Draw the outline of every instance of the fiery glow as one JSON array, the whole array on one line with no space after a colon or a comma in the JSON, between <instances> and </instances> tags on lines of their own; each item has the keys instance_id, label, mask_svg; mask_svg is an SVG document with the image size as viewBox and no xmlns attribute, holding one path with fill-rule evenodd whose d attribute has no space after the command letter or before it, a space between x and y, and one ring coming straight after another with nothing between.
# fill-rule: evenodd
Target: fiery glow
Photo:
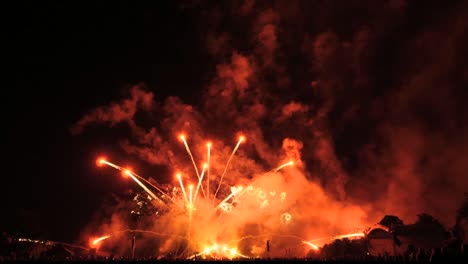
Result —
<instances>
[{"instance_id":1,"label":"fiery glow","mask_svg":"<svg viewBox=\"0 0 468 264\"><path fill-rule=\"evenodd\" d=\"M190 256L189 259L192 259L198 256L202 256L203 258L210 257L208 258L219 259L232 259L237 257L246 258L250 258L240 253L239 253L237 248L233 247L232 248L226 245L221 246L221 247L216 244L215 244L211 246L205 246L204 249L201 253Z\"/></svg>"},{"instance_id":2,"label":"fiery glow","mask_svg":"<svg viewBox=\"0 0 468 264\"><path fill-rule=\"evenodd\" d=\"M132 173L130 169L126 168L128 169L124 169L122 172L122 175L128 177L126 176L131 176Z\"/></svg>"},{"instance_id":3,"label":"fiery glow","mask_svg":"<svg viewBox=\"0 0 468 264\"><path fill-rule=\"evenodd\" d=\"M293 166L294 164L294 162L292 161L290 161L286 163L281 165L274 170L276 172L280 170L285 167L289 166Z\"/></svg>"},{"instance_id":4,"label":"fiery glow","mask_svg":"<svg viewBox=\"0 0 468 264\"><path fill-rule=\"evenodd\" d=\"M230 195L229 195L222 201L218 204L217 208L219 208L221 205L226 203L226 201L227 201L237 194L241 191L242 191L243 188L241 187L237 187L239 188L235 188Z\"/></svg>"},{"instance_id":5,"label":"fiery glow","mask_svg":"<svg viewBox=\"0 0 468 264\"><path fill-rule=\"evenodd\" d=\"M184 198L186 206L190 205L189 204L189 203L186 192L184 185L182 181L181 175L179 172L176 176L179 182L181 189L183 193Z\"/></svg>"},{"instance_id":6,"label":"fiery glow","mask_svg":"<svg viewBox=\"0 0 468 264\"><path fill-rule=\"evenodd\" d=\"M193 185L190 185L189 188L189 210L193 210Z\"/></svg>"},{"instance_id":7,"label":"fiery glow","mask_svg":"<svg viewBox=\"0 0 468 264\"><path fill-rule=\"evenodd\" d=\"M199 189L202 184L203 179L205 172L207 168L207 164L205 163L199 179L195 193L194 199L194 203L197 198ZM205 197L206 199L206 196Z\"/></svg>"},{"instance_id":8,"label":"fiery glow","mask_svg":"<svg viewBox=\"0 0 468 264\"><path fill-rule=\"evenodd\" d=\"M214 198L216 198L216 196L222 184L224 176L225 176L226 172L231 161L240 145L245 139L245 137L240 135L239 140L232 152L227 162L224 170L221 176L221 178L216 191L214 195Z\"/></svg>"},{"instance_id":9,"label":"fiery glow","mask_svg":"<svg viewBox=\"0 0 468 264\"><path fill-rule=\"evenodd\" d=\"M102 157L101 157L97 159L96 162L97 166L102 167L104 164L105 166L106 158Z\"/></svg>"},{"instance_id":10,"label":"fiery glow","mask_svg":"<svg viewBox=\"0 0 468 264\"><path fill-rule=\"evenodd\" d=\"M289 223L292 219L292 218L291 214L287 213L283 213L281 216L281 221L284 225L285 224Z\"/></svg>"},{"instance_id":11,"label":"fiery glow","mask_svg":"<svg viewBox=\"0 0 468 264\"><path fill-rule=\"evenodd\" d=\"M154 199L159 201L166 206L165 202L158 197L148 188L138 179L140 179L146 182L146 183L154 188L160 192L167 197L169 197L166 193L156 186L152 184L142 177L132 172L132 170L128 168L123 168L110 162L103 160L102 159L102 163L121 171L122 175L126 177L130 177L141 187Z\"/></svg>"},{"instance_id":12,"label":"fiery glow","mask_svg":"<svg viewBox=\"0 0 468 264\"><path fill-rule=\"evenodd\" d=\"M364 237L365 235L366 234L359 232L361 233L356 233L341 235L333 237L333 239L337 239L352 238Z\"/></svg>"},{"instance_id":13,"label":"fiery glow","mask_svg":"<svg viewBox=\"0 0 468 264\"><path fill-rule=\"evenodd\" d=\"M207 145L207 161L206 166L207 182L207 186L206 191L207 189L207 195L206 195L209 200L210 196L210 166L211 142L208 142Z\"/></svg>"},{"instance_id":14,"label":"fiery glow","mask_svg":"<svg viewBox=\"0 0 468 264\"><path fill-rule=\"evenodd\" d=\"M270 225L271 230L287 229L294 226L292 217L298 212L294 207L297 202L287 202L286 184L283 179L281 169L295 163L291 160L264 174L247 185L239 184L231 185L236 179L226 178L226 186L220 191L223 180L231 162L245 137L241 135L225 164L214 195L210 198L209 175L211 152L211 143L207 143L206 161L199 176L194 158L186 141L185 135L178 136L184 143L187 153L190 157L197 176L197 184L188 184L188 192L183 182L195 180L193 175L188 174L183 178L180 172L174 174L180 188L173 187L171 192L165 191L138 175L128 168L124 168L103 159L98 159L99 164L105 164L120 171L125 175L132 178L151 198L151 203L156 206L164 206L166 212L160 216L161 221L168 223L174 223L178 228L174 228L169 236L174 241L186 241L185 250L180 252L181 256L187 252L201 252L191 256L185 255L188 259L198 257L217 259L223 259L246 258L258 255L262 247L260 238L274 235L241 235L238 230L230 228L238 221L242 223L260 221L259 217L270 215L274 217ZM302 238L292 235L283 235L284 243L297 243L298 240L314 249L319 250L316 241L327 241L335 239L356 237L363 236L363 232L347 234L308 241ZM246 255L239 252L244 251L246 243L250 244L249 240L256 241ZM198 195L203 186L204 177L207 178L206 190L208 195ZM106 239L111 235L106 235L98 239L92 240L98 242ZM303 218L294 221L300 223L308 220ZM181 244L168 245L177 249ZM153 193L152 189L158 190L160 196ZM295 187L300 190L304 187L300 184ZM289 238L296 241L287 242ZM160 201L159 205L153 201ZM220 195L225 198L216 198ZM271 174L272 170L277 173ZM169 200L173 204L168 204Z\"/></svg>"},{"instance_id":15,"label":"fiery glow","mask_svg":"<svg viewBox=\"0 0 468 264\"><path fill-rule=\"evenodd\" d=\"M179 138L181 141L185 141L186 139L185 134L181 134L180 133Z\"/></svg>"},{"instance_id":16,"label":"fiery glow","mask_svg":"<svg viewBox=\"0 0 468 264\"><path fill-rule=\"evenodd\" d=\"M318 251L319 249L320 248L316 245L310 242L306 241L302 241L302 243L303 243L310 246L313 250Z\"/></svg>"},{"instance_id":17,"label":"fiery glow","mask_svg":"<svg viewBox=\"0 0 468 264\"><path fill-rule=\"evenodd\" d=\"M190 157L194 168L197 176L200 180L200 175L195 161L190 149L184 135L181 135L180 137L183 142L187 152ZM203 185L202 187L201 185L202 191L204 193Z\"/></svg>"},{"instance_id":18,"label":"fiery glow","mask_svg":"<svg viewBox=\"0 0 468 264\"><path fill-rule=\"evenodd\" d=\"M93 242L91 243L93 247L95 247L102 241L106 239L110 238L110 235L107 235L100 237L91 241Z\"/></svg>"}]
</instances>

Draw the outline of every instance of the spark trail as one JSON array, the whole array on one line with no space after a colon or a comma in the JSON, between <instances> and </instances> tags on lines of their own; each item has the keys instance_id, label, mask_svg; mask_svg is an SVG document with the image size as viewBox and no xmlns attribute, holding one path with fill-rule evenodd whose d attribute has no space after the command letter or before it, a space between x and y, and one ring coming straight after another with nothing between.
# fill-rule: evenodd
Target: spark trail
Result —
<instances>
[{"instance_id":1,"label":"spark trail","mask_svg":"<svg viewBox=\"0 0 468 264\"><path fill-rule=\"evenodd\" d=\"M188 154L190 157L194 168L198 179L200 179L200 175L195 161L190 149L187 142L184 134L181 134L179 137L182 141ZM201 186L202 188L202 192L205 196L203 186Z\"/></svg>"},{"instance_id":2,"label":"spark trail","mask_svg":"<svg viewBox=\"0 0 468 264\"><path fill-rule=\"evenodd\" d=\"M240 145L245 139L245 137L244 136L240 136L239 140L232 152L227 162L224 170L221 176L221 178L216 191L214 195L213 199L215 199L220 188L221 187L224 176L225 175L229 165L232 159Z\"/></svg>"},{"instance_id":3,"label":"spark trail","mask_svg":"<svg viewBox=\"0 0 468 264\"><path fill-rule=\"evenodd\" d=\"M202 170L199 181L198 182L194 197L194 204L197 199L199 189L202 184L203 178L208 166L207 164L204 164L203 170ZM206 196L205 197L206 199Z\"/></svg>"},{"instance_id":4,"label":"spark trail","mask_svg":"<svg viewBox=\"0 0 468 264\"><path fill-rule=\"evenodd\" d=\"M94 246L98 245L98 243L102 241L111 237L110 235L107 235L100 237L92 241L92 245Z\"/></svg>"},{"instance_id":5,"label":"spark trail","mask_svg":"<svg viewBox=\"0 0 468 264\"><path fill-rule=\"evenodd\" d=\"M98 164L101 165L105 164L122 172L124 175L129 176L141 187L154 199L159 201L166 206L168 205L158 197L141 182L137 179L139 178L149 184L168 197L169 197L167 194L152 184L142 177L135 174L128 169L123 168L110 162L106 161L106 160L102 158L98 160Z\"/></svg>"},{"instance_id":6,"label":"spark trail","mask_svg":"<svg viewBox=\"0 0 468 264\"><path fill-rule=\"evenodd\" d=\"M181 174L179 172L176 176L178 180L182 191L184 196L184 199L187 206L189 204L188 201L187 195L181 178Z\"/></svg>"},{"instance_id":7,"label":"spark trail","mask_svg":"<svg viewBox=\"0 0 468 264\"><path fill-rule=\"evenodd\" d=\"M188 258L194 258L199 256L220 259L230 259L248 256L239 252L239 249L246 250L245 244L252 246L251 251L262 241L261 237L276 236L288 243L294 238L299 240L301 245L306 245L315 250L326 240L357 237L363 236L363 233L353 233L319 239L307 240L297 236L292 235L275 235L269 232L281 232L304 220L290 214L295 203L285 202L286 194L284 188L285 178L280 171L286 167L295 165L292 160L282 164L271 170L260 174L252 172L260 177L237 182L241 184L231 186L231 193L220 192L224 177L227 175L227 171L240 146L245 140L244 136L240 137L227 160L222 172L219 182L214 195L210 195L210 182L211 142L206 143L206 161L200 174L184 135L181 138L189 155L198 178L197 185L191 184L188 178L179 173L175 175L180 187L181 192L177 192L178 188L174 187L170 195L158 187L158 183L153 184L130 170L112 163L103 158L97 160L97 166L107 165L122 172L123 175L131 177L140 187L154 199L162 202L170 209L157 216L160 221L154 226L160 225L168 230L181 230L180 236L175 236L166 240L172 252L178 252ZM260 234L256 231L243 233L243 226L257 221L268 221L276 227ZM177 206L164 202L161 198L165 197L173 203L181 205L182 210ZM207 192L199 196L200 189L204 188L204 177L207 178L205 187ZM111 237L113 233L109 232L110 234L99 238L98 243ZM162 196L158 197L153 193L153 189L158 191ZM184 181L188 186L189 190L185 189ZM253 240L243 241L249 237ZM240 231L244 237L235 239L241 237Z\"/></svg>"},{"instance_id":8,"label":"spark trail","mask_svg":"<svg viewBox=\"0 0 468 264\"><path fill-rule=\"evenodd\" d=\"M210 162L211 142L208 142L207 145L207 169L206 167L207 173L206 171L207 175L207 197L209 200L210 196L210 185L209 187L210 179Z\"/></svg>"},{"instance_id":9,"label":"spark trail","mask_svg":"<svg viewBox=\"0 0 468 264\"><path fill-rule=\"evenodd\" d=\"M278 172L280 170L285 167L294 165L294 162L292 161L290 161L286 163L281 165L273 170L274 172Z\"/></svg>"}]
</instances>

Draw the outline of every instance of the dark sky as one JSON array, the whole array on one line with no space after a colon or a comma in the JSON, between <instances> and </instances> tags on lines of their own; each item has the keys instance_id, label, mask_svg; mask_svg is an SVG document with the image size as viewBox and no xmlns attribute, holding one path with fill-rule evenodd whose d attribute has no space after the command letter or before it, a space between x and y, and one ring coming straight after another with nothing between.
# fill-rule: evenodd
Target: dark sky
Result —
<instances>
[{"instance_id":1,"label":"dark sky","mask_svg":"<svg viewBox=\"0 0 468 264\"><path fill-rule=\"evenodd\" d=\"M112 182L97 178L94 163L98 151L118 146L112 135L102 134L80 137L71 136L69 129L80 117L92 108L116 98L131 85L141 82L158 87L158 96L180 95L189 100L201 85L209 59L201 45L200 31L193 24L196 13L184 12L179 3L168 1L153 5L121 4L110 5L102 4L83 5L79 3L39 3L32 2L18 2L8 8L12 33L11 44L13 86L4 95L4 106L7 110L4 122L7 133L4 163L7 167L2 195L2 208L9 216L1 219L2 231L62 240L72 240L99 205L101 196L110 193L103 187Z\"/></svg>"},{"instance_id":2,"label":"dark sky","mask_svg":"<svg viewBox=\"0 0 468 264\"><path fill-rule=\"evenodd\" d=\"M328 130L336 146L336 154L350 174L366 174L374 168L360 166L362 159L373 161L373 166L389 166L385 159L376 161L377 150L371 153L356 150L371 149L377 145L392 146L406 141L392 140L397 122L403 115L411 125L418 119L418 130L410 125L410 131L440 131L441 138L460 137L466 129L466 108L462 102L466 98L467 70L467 44L465 32L467 23L464 19L457 20L466 8L461 1L384 1L307 1L288 6L280 1L257 1L246 11L242 8L246 2L217 4L200 1L155 1L151 4L135 3L116 3L112 5L101 3L59 2L15 1L12 6L6 7L8 34L8 77L13 79L13 84L3 88L3 125L6 135L3 151L4 172L1 195L2 207L1 229L10 233L53 240L70 241L77 239L80 231L110 195L126 188L126 184L95 168L94 160L101 153L121 153L120 157L144 170L151 170L150 166L125 153L118 145L122 129L106 129L92 126L83 134L74 137L69 131L73 124L95 107L119 100L132 85L144 83L160 102L170 95L179 96L185 103L196 104L200 103L202 91L216 75L216 65L229 61L232 50L264 57L250 31L259 20L257 15L270 8L280 18L277 27L281 51L277 53L274 69L266 71L263 84L272 82L279 75L288 75L288 80L276 94L286 97L298 86L295 95L305 100L316 100L321 107L333 96L334 110L329 112ZM359 42L358 33L370 30L369 45L348 53L358 56L361 69L357 74L353 63L350 75L335 64L346 65L348 57L325 53L323 57L303 47L316 42L319 34L328 32L337 35L344 54L349 46ZM410 89L413 76L418 74L442 76L436 80L450 91L451 102L426 97L438 90L430 85L426 90ZM318 79L352 81L354 89L330 88L311 96L311 81ZM222 47L220 52L214 51L209 41L210 34L217 36L216 43ZM414 105L410 110L399 104L405 97ZM379 105L384 105L377 117L367 113ZM457 145L453 141L433 147L438 150ZM440 106L442 110L433 114L417 114ZM428 69L424 65L450 66L446 72L436 67ZM421 137L428 138L435 135L423 132ZM356 112L348 111L357 105L361 106ZM446 123L447 116L453 117L453 123ZM228 41L222 41L223 32L228 35ZM446 105L454 105L455 110L447 110ZM424 157L418 157L418 162L424 162ZM325 36L325 42L334 40ZM468 152L459 150L459 156Z\"/></svg>"}]
</instances>

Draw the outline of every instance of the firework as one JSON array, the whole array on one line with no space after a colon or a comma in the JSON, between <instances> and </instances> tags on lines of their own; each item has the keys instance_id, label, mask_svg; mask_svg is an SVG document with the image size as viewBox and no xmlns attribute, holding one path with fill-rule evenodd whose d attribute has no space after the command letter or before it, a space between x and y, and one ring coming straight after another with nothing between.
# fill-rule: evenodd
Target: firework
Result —
<instances>
[{"instance_id":1,"label":"firework","mask_svg":"<svg viewBox=\"0 0 468 264\"><path fill-rule=\"evenodd\" d=\"M96 247L100 242L109 238L110 238L110 235L104 235L106 236L102 236L96 239L92 240L92 244L91 242L92 247Z\"/></svg>"},{"instance_id":2,"label":"firework","mask_svg":"<svg viewBox=\"0 0 468 264\"><path fill-rule=\"evenodd\" d=\"M238 141L238 142L232 152L227 162L224 170L221 176L220 181L219 183L213 199L215 199L218 192L222 184L223 179L225 174L232 159L240 145L245 139L245 137L241 135Z\"/></svg>"},{"instance_id":3,"label":"firework","mask_svg":"<svg viewBox=\"0 0 468 264\"><path fill-rule=\"evenodd\" d=\"M341 235L333 237L333 239L338 239L351 238L355 238L364 237L365 235L366 234L359 232L361 233L354 233Z\"/></svg>"},{"instance_id":4,"label":"firework","mask_svg":"<svg viewBox=\"0 0 468 264\"><path fill-rule=\"evenodd\" d=\"M210 158L211 142L208 142L207 145L207 164L206 168L207 180L207 197L209 200L210 196L209 193L210 187L209 185L210 181Z\"/></svg>"},{"instance_id":5,"label":"firework","mask_svg":"<svg viewBox=\"0 0 468 264\"><path fill-rule=\"evenodd\" d=\"M118 170L122 172L123 175L131 177L136 183L140 186L154 199L159 201L163 204L167 206L167 204L158 197L149 189L141 182L137 179L140 179L144 181L167 197L169 197L166 193L156 186L152 184L142 177L134 173L129 169L125 169L104 159L105 158L99 158L97 162L98 166L107 165Z\"/></svg>"},{"instance_id":6,"label":"firework","mask_svg":"<svg viewBox=\"0 0 468 264\"><path fill-rule=\"evenodd\" d=\"M184 196L184 199L187 206L189 204L188 201L187 195L181 178L181 174L179 172L176 176L178 180L182 191Z\"/></svg>"},{"instance_id":7,"label":"firework","mask_svg":"<svg viewBox=\"0 0 468 264\"><path fill-rule=\"evenodd\" d=\"M210 166L212 151L210 142L206 143L206 161L200 174L197 168L195 160L184 135L179 135L189 156L197 176L197 186L189 184L186 191L184 181L188 182L192 180L188 174L183 176L179 171L175 176L181 192L174 185L172 194L162 190L158 183L152 184L144 178L130 170L110 162L103 158L99 158L96 162L98 166L107 165L120 171L125 175L132 178L139 186L155 200L161 201L168 209L163 215L165 220L174 225L174 231L183 232L166 236L172 240L168 245L187 258L205 258L222 259L245 258L258 255L260 246L255 246L255 243L261 243L262 239L275 237L285 241L284 243L294 243L291 239L315 250L319 250L317 242L343 238L359 237L362 233L355 233L328 237L324 239L316 239L308 240L292 235L283 234L245 235L240 239L235 239L241 235L231 231L229 223L235 223L236 219L246 223L250 221L259 221L258 217L274 216L279 226L286 230L287 226L295 225L296 221L290 208L291 204L286 202L287 193L283 189L278 189L281 185L275 184L276 188L264 187L270 183L265 179L280 179L283 168L294 165L292 159L261 175L265 175L264 181L257 179L253 180L246 185L238 185L230 186L230 193L219 192L228 170L229 166L245 137L241 136L232 151L222 171L219 182L214 195L210 196ZM109 234L93 240L99 243L114 235L114 233ZM155 194L151 189L157 190L165 200L173 202L168 204ZM243 253L246 244L254 244L247 254ZM205 176L207 193L203 192L203 182ZM139 230L143 232L151 233L151 230ZM218 199L222 194L225 199ZM199 196L200 188L203 194ZM179 204L183 206L173 206Z\"/></svg>"},{"instance_id":8,"label":"firework","mask_svg":"<svg viewBox=\"0 0 468 264\"><path fill-rule=\"evenodd\" d=\"M208 166L207 164L204 164L204 166L198 182L197 187L195 193L194 202L194 204L197 198L199 189L202 184L203 178ZM206 196L205 197L206 199Z\"/></svg>"},{"instance_id":9,"label":"firework","mask_svg":"<svg viewBox=\"0 0 468 264\"><path fill-rule=\"evenodd\" d=\"M319 249L320 248L316 245L310 242L306 241L302 241L302 243L303 243L310 246L313 250L318 251Z\"/></svg>"},{"instance_id":10,"label":"firework","mask_svg":"<svg viewBox=\"0 0 468 264\"><path fill-rule=\"evenodd\" d=\"M235 188L230 195L226 197L223 201L220 202L216 208L220 208L220 206L230 199L239 192L242 191L242 187L237 187L239 188Z\"/></svg>"},{"instance_id":11,"label":"firework","mask_svg":"<svg viewBox=\"0 0 468 264\"><path fill-rule=\"evenodd\" d=\"M273 170L276 172L277 172L283 168L285 167L294 165L294 162L292 161L290 161L286 163L281 165L275 169Z\"/></svg>"}]
</instances>

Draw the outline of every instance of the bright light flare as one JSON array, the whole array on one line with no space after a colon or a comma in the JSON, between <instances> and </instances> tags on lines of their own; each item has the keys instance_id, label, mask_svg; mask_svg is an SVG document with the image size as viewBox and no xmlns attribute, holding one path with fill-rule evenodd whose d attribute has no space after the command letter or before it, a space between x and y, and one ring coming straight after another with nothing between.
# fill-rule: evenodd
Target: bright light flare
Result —
<instances>
[{"instance_id":1,"label":"bright light flare","mask_svg":"<svg viewBox=\"0 0 468 264\"><path fill-rule=\"evenodd\" d=\"M289 166L293 166L294 164L294 163L292 160L288 162L281 165L274 170L276 172L280 170L285 167Z\"/></svg>"},{"instance_id":2,"label":"bright light flare","mask_svg":"<svg viewBox=\"0 0 468 264\"><path fill-rule=\"evenodd\" d=\"M226 245L219 246L218 244L215 244L211 246L205 246L203 251L200 253L189 258L192 258L198 255L204 255L205 257L210 256L208 257L213 257L216 259L225 259L223 258L232 259L236 257L250 258L240 253L239 253L238 249L234 247L232 248Z\"/></svg>"},{"instance_id":3,"label":"bright light flare","mask_svg":"<svg viewBox=\"0 0 468 264\"><path fill-rule=\"evenodd\" d=\"M190 157L196 173L197 177L200 178L200 176L196 163L189 147L187 142L185 138L185 135L182 134L180 137L180 138L182 141L188 154ZM202 185L202 191L204 194L204 190Z\"/></svg>"},{"instance_id":4,"label":"bright light flare","mask_svg":"<svg viewBox=\"0 0 468 264\"><path fill-rule=\"evenodd\" d=\"M93 240L91 244L95 247L96 246L102 241L106 239L110 238L110 235L107 235L103 236Z\"/></svg>"},{"instance_id":5,"label":"bright light flare","mask_svg":"<svg viewBox=\"0 0 468 264\"><path fill-rule=\"evenodd\" d=\"M212 146L211 142L208 142L207 145L207 161L206 165L207 183L206 190L207 188L207 193L206 195L209 200L210 197L210 188L209 184L210 180L209 168L210 160L211 144Z\"/></svg>"},{"instance_id":6,"label":"bright light flare","mask_svg":"<svg viewBox=\"0 0 468 264\"><path fill-rule=\"evenodd\" d=\"M132 170L129 168L124 169L122 170L122 174L124 177L128 177L132 176Z\"/></svg>"},{"instance_id":7,"label":"bright light flare","mask_svg":"<svg viewBox=\"0 0 468 264\"><path fill-rule=\"evenodd\" d=\"M230 254L231 256L235 256L237 253L237 249L233 248L231 249L230 250Z\"/></svg>"},{"instance_id":8,"label":"bright light flare","mask_svg":"<svg viewBox=\"0 0 468 264\"><path fill-rule=\"evenodd\" d=\"M284 225L285 224L289 223L292 219L292 215L286 212L287 213L283 213L281 216L281 221Z\"/></svg>"},{"instance_id":9,"label":"bright light flare","mask_svg":"<svg viewBox=\"0 0 468 264\"><path fill-rule=\"evenodd\" d=\"M185 141L186 137L185 134L180 134L179 137L180 140Z\"/></svg>"},{"instance_id":10,"label":"bright light flare","mask_svg":"<svg viewBox=\"0 0 468 264\"><path fill-rule=\"evenodd\" d=\"M182 173L177 173L176 176L178 180L182 191L184 196L184 199L187 206L189 203L185 189L185 188L182 181L181 174Z\"/></svg>"},{"instance_id":11,"label":"bright light flare","mask_svg":"<svg viewBox=\"0 0 468 264\"><path fill-rule=\"evenodd\" d=\"M310 242L306 241L302 241L302 243L310 246L313 250L318 251L319 249L320 248L316 245Z\"/></svg>"},{"instance_id":12,"label":"bright light flare","mask_svg":"<svg viewBox=\"0 0 468 264\"><path fill-rule=\"evenodd\" d=\"M365 234L361 232L359 233L354 233L342 235L337 236L333 237L333 239L337 239L352 238L364 237L365 235Z\"/></svg>"},{"instance_id":13,"label":"bright light flare","mask_svg":"<svg viewBox=\"0 0 468 264\"><path fill-rule=\"evenodd\" d=\"M100 167L104 166L106 162L106 158L102 157L101 157L96 160L96 164L99 168Z\"/></svg>"},{"instance_id":14,"label":"bright light flare","mask_svg":"<svg viewBox=\"0 0 468 264\"><path fill-rule=\"evenodd\" d=\"M232 192L231 194L227 196L224 200L220 202L216 208L216 209L220 208L224 210L224 211L228 211L221 207L224 205L230 205L225 203L231 198L236 195L244 189L242 188L244 187L240 186L236 188L231 188Z\"/></svg>"},{"instance_id":15,"label":"bright light flare","mask_svg":"<svg viewBox=\"0 0 468 264\"><path fill-rule=\"evenodd\" d=\"M193 208L193 186L191 183L189 186L189 210L192 210Z\"/></svg>"}]
</instances>

